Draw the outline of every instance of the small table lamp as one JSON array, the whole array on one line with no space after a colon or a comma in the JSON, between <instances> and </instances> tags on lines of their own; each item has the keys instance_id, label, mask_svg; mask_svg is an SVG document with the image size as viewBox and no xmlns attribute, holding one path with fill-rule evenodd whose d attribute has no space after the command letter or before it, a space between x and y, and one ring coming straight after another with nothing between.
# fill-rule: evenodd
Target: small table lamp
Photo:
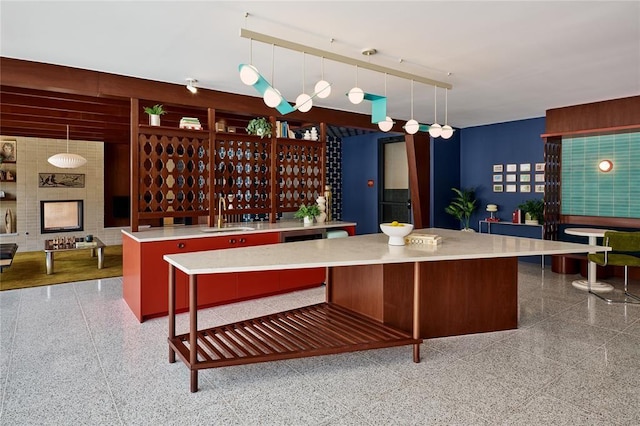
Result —
<instances>
[{"instance_id":1,"label":"small table lamp","mask_svg":"<svg viewBox=\"0 0 640 426\"><path fill-rule=\"evenodd\" d=\"M486 211L490 212L490 218L486 219L489 221L496 221L499 219L495 218L494 213L498 211L498 208L496 204L488 204L486 208Z\"/></svg>"}]
</instances>

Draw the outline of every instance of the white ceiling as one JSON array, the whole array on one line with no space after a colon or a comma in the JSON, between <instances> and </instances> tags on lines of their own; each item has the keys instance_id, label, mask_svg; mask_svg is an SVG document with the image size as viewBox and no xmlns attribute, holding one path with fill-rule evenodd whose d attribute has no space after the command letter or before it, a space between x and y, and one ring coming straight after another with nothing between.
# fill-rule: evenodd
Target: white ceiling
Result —
<instances>
[{"instance_id":1,"label":"white ceiling","mask_svg":"<svg viewBox=\"0 0 640 426\"><path fill-rule=\"evenodd\" d=\"M76 67L181 84L190 76L199 80L199 87L256 96L254 89L243 85L238 78L237 64L250 62L250 41L239 36L240 27L366 61L360 52L366 48L376 48L380 53L370 58L371 62L453 84L448 96L448 123L459 128L543 116L546 109L637 95L640 91L640 1L574 1L562 2L526 1L496 2L476 1L458 2L338 1L254 2L232 1L91 1L81 2L1 0L0 52L2 56ZM315 100L319 106L370 114L369 104L351 105L344 95L355 83L355 67L325 60L325 78L334 85L330 98ZM274 84L291 103L302 90L302 53L275 48ZM410 81L390 76L387 81L388 114L397 119L410 119ZM434 120L434 87L414 84L414 118L425 124ZM253 64L271 81L271 46L253 41ZM384 75L360 68L357 84L367 92L384 94ZM306 55L306 86L309 93L320 76L320 58ZM444 123L444 89L438 89L438 122Z\"/></svg>"}]
</instances>

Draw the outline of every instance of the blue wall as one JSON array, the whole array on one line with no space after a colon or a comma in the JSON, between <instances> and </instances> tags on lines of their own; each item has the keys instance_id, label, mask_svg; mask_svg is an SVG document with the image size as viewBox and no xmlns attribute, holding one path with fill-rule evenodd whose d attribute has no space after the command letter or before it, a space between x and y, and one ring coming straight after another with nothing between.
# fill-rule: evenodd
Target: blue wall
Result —
<instances>
[{"instance_id":1,"label":"blue wall","mask_svg":"<svg viewBox=\"0 0 640 426\"><path fill-rule=\"evenodd\" d=\"M460 186L464 188L475 187L479 208L471 219L471 226L478 231L478 221L484 219L490 215L485 210L488 203L498 204L498 209L497 217L504 221L511 221L511 215L520 203L528 199L542 199L544 194L533 192L534 184L533 179L535 163L544 163L543 141L540 136L545 130L545 118L536 118L531 119L467 128L460 130ZM518 164L530 162L532 180L531 184L532 192L528 193L519 192L520 183L516 182L518 186L518 192L512 193L500 192L493 192L492 182L493 164Z\"/></svg>"},{"instance_id":2,"label":"blue wall","mask_svg":"<svg viewBox=\"0 0 640 426\"><path fill-rule=\"evenodd\" d=\"M369 134L346 138L342 139L342 167L343 191L342 195L343 203L342 220L357 222L356 234L379 233L378 220L378 139L389 136L389 134L378 132ZM367 183L370 179L374 181L374 186L368 188Z\"/></svg>"},{"instance_id":3,"label":"blue wall","mask_svg":"<svg viewBox=\"0 0 640 426\"><path fill-rule=\"evenodd\" d=\"M460 229L459 221L445 212L445 208L450 204L451 198L455 195L451 188L460 188L460 168L461 148L460 141L461 133L458 129L451 138L447 140L441 138L431 139L431 208L430 223L432 227L452 229Z\"/></svg>"}]
</instances>

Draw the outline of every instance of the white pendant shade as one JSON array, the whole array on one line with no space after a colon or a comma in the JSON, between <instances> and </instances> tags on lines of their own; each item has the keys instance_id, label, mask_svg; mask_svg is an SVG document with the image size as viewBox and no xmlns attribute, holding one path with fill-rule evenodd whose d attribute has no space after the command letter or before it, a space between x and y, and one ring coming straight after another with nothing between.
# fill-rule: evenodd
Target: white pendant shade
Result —
<instances>
[{"instance_id":1,"label":"white pendant shade","mask_svg":"<svg viewBox=\"0 0 640 426\"><path fill-rule=\"evenodd\" d=\"M87 160L83 157L77 154L67 153L59 153L61 154L56 154L48 158L48 162L54 166L60 168L64 168L69 169L81 167L87 163Z\"/></svg>"},{"instance_id":2,"label":"white pendant shade","mask_svg":"<svg viewBox=\"0 0 640 426\"><path fill-rule=\"evenodd\" d=\"M414 134L418 132L420 126L418 122L414 119L410 119L412 120L407 121L404 127L406 132L409 134Z\"/></svg>"},{"instance_id":3,"label":"white pendant shade","mask_svg":"<svg viewBox=\"0 0 640 426\"><path fill-rule=\"evenodd\" d=\"M350 102L354 104L360 104L364 99L364 93L362 89L358 87L353 87L348 93L348 97Z\"/></svg>"},{"instance_id":4,"label":"white pendant shade","mask_svg":"<svg viewBox=\"0 0 640 426\"><path fill-rule=\"evenodd\" d=\"M279 105L282 100L282 96L278 90L274 88L270 87L268 88L267 88L264 94L263 98L266 105L272 108L274 108Z\"/></svg>"},{"instance_id":5,"label":"white pendant shade","mask_svg":"<svg viewBox=\"0 0 640 426\"><path fill-rule=\"evenodd\" d=\"M441 137L444 139L448 139L453 135L454 131L452 127L448 125L444 125L446 126L442 126L441 133Z\"/></svg>"},{"instance_id":6,"label":"white pendant shade","mask_svg":"<svg viewBox=\"0 0 640 426\"><path fill-rule=\"evenodd\" d=\"M384 121L382 121L378 122L378 126L380 130L384 132L388 132L393 126L393 120L388 116L387 115Z\"/></svg>"},{"instance_id":7,"label":"white pendant shade","mask_svg":"<svg viewBox=\"0 0 640 426\"><path fill-rule=\"evenodd\" d=\"M331 84L325 80L321 80L317 82L315 86L314 91L315 92L317 97L322 99L326 98L330 95L331 91Z\"/></svg>"},{"instance_id":8,"label":"white pendant shade","mask_svg":"<svg viewBox=\"0 0 640 426\"><path fill-rule=\"evenodd\" d=\"M251 86L255 84L258 80L259 76L259 72L253 65L243 64L240 69L240 78L242 82L246 85Z\"/></svg>"},{"instance_id":9,"label":"white pendant shade","mask_svg":"<svg viewBox=\"0 0 640 426\"><path fill-rule=\"evenodd\" d=\"M435 124L430 125L429 129L429 133L431 137L436 138L436 137L440 137L442 133L442 127L437 123L433 123Z\"/></svg>"},{"instance_id":10,"label":"white pendant shade","mask_svg":"<svg viewBox=\"0 0 640 426\"><path fill-rule=\"evenodd\" d=\"M313 102L311 96L305 93L301 93L296 99L296 103L295 107L298 111L303 112L307 112L312 108Z\"/></svg>"}]
</instances>

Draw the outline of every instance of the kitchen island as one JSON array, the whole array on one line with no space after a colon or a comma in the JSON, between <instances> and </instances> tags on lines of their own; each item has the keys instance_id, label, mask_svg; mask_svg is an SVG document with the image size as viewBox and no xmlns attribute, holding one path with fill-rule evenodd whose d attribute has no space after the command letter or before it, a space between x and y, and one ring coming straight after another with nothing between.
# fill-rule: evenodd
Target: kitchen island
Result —
<instances>
[{"instance_id":1,"label":"kitchen island","mask_svg":"<svg viewBox=\"0 0 640 426\"><path fill-rule=\"evenodd\" d=\"M356 224L352 222L334 221L304 226L301 221L284 221L274 223L256 222L226 223L222 228L203 226L173 226L149 228L142 228L138 231L122 230L123 252L123 298L139 321L166 315L168 303L168 267L162 257L167 254L184 253L262 245L273 245L296 240L322 237L329 231L345 231L350 235L354 235ZM307 268L303 270L262 271L246 273L233 272L215 277L215 287L207 284L211 278L203 277L200 281L200 296L198 302L201 308L317 286L325 282L324 268ZM184 274L178 274L176 304L178 311L186 311L188 307L188 277Z\"/></svg>"},{"instance_id":2,"label":"kitchen island","mask_svg":"<svg viewBox=\"0 0 640 426\"><path fill-rule=\"evenodd\" d=\"M177 356L188 366L191 376L191 392L198 391L198 369L412 344L414 362L419 362L424 320L455 323L475 301L464 294L491 294L490 302L483 301L476 312L484 318L481 332L517 328L517 257L524 256L608 251L607 247L494 235L478 234L431 228L413 232L441 235L443 244L437 246L419 245L389 246L384 234L366 235L343 239L305 241L266 247L248 247L241 251L223 250L163 256L169 264L169 362L175 362ZM313 268L326 269L326 302L311 306L203 330L197 330L198 282L200 278L239 272ZM176 270L189 276L189 331L182 334L176 334L175 308ZM381 265L405 265L403 272L383 270L381 278L376 269ZM434 302L422 294L439 291L445 296ZM434 267L426 273L423 268L426 263Z\"/></svg>"}]
</instances>

